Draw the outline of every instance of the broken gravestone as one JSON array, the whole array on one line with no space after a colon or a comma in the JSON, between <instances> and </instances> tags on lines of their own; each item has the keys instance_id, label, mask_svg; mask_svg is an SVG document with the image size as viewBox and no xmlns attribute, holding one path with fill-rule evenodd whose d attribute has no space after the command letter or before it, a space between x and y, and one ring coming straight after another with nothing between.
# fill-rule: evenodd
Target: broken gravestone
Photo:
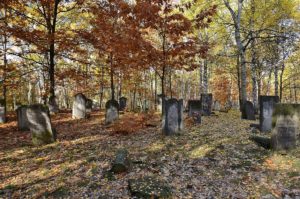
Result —
<instances>
[{"instance_id":1,"label":"broken gravestone","mask_svg":"<svg viewBox=\"0 0 300 199\"><path fill-rule=\"evenodd\" d=\"M107 101L107 102L105 106L106 107L105 122L107 124L109 124L115 121L116 120L118 120L119 116L119 105L117 101L115 100L111 100Z\"/></svg>"},{"instance_id":2,"label":"broken gravestone","mask_svg":"<svg viewBox=\"0 0 300 199\"><path fill-rule=\"evenodd\" d=\"M5 106L4 99L0 99L0 124L3 123L7 122L6 121Z\"/></svg>"},{"instance_id":3,"label":"broken gravestone","mask_svg":"<svg viewBox=\"0 0 300 199\"><path fill-rule=\"evenodd\" d=\"M26 113L28 121L28 125L32 135L32 141L34 145L40 145L49 144L55 141L56 137L56 133L52 128L50 117L50 115L48 107L40 104L35 104L37 105L31 105L27 107Z\"/></svg>"},{"instance_id":4,"label":"broken gravestone","mask_svg":"<svg viewBox=\"0 0 300 199\"><path fill-rule=\"evenodd\" d=\"M120 111L124 111L127 105L127 98L126 97L123 97L119 98L119 107L120 105L119 109Z\"/></svg>"},{"instance_id":5,"label":"broken gravestone","mask_svg":"<svg viewBox=\"0 0 300 199\"><path fill-rule=\"evenodd\" d=\"M87 99L84 94L80 93L79 93L74 96L74 99L72 111L72 118L75 119L85 119L87 116L87 112L86 107Z\"/></svg>"},{"instance_id":6,"label":"broken gravestone","mask_svg":"<svg viewBox=\"0 0 300 199\"><path fill-rule=\"evenodd\" d=\"M201 115L202 106L201 105L201 101L199 100L189 100L188 103L188 114L190 117L193 116L194 113L196 113Z\"/></svg>"},{"instance_id":7,"label":"broken gravestone","mask_svg":"<svg viewBox=\"0 0 300 199\"><path fill-rule=\"evenodd\" d=\"M215 100L213 104L213 110L216 111L220 111L221 109L221 105L219 101L217 100Z\"/></svg>"},{"instance_id":8,"label":"broken gravestone","mask_svg":"<svg viewBox=\"0 0 300 199\"><path fill-rule=\"evenodd\" d=\"M204 116L209 116L211 115L212 107L212 94L201 94L201 98L202 114Z\"/></svg>"},{"instance_id":9,"label":"broken gravestone","mask_svg":"<svg viewBox=\"0 0 300 199\"><path fill-rule=\"evenodd\" d=\"M149 198L163 199L172 198L172 192L171 187L170 187L164 182L159 180L152 177L145 177L143 178L135 179L131 179L128 181L129 189L130 192L133 197L140 198Z\"/></svg>"},{"instance_id":10,"label":"broken gravestone","mask_svg":"<svg viewBox=\"0 0 300 199\"><path fill-rule=\"evenodd\" d=\"M268 132L272 130L272 116L275 104L279 103L279 97L277 96L261 96L259 97L260 111L260 117L259 115L260 123L260 131L263 132Z\"/></svg>"},{"instance_id":11,"label":"broken gravestone","mask_svg":"<svg viewBox=\"0 0 300 199\"><path fill-rule=\"evenodd\" d=\"M164 101L165 105L165 111L163 117L162 126L162 130L165 135L173 135L179 133L182 129L183 131L183 100L171 99Z\"/></svg>"},{"instance_id":12,"label":"broken gravestone","mask_svg":"<svg viewBox=\"0 0 300 199\"><path fill-rule=\"evenodd\" d=\"M51 114L55 114L59 112L59 108L57 102L57 98L54 96L50 96L49 99L48 104L49 110Z\"/></svg>"},{"instance_id":13,"label":"broken gravestone","mask_svg":"<svg viewBox=\"0 0 300 199\"><path fill-rule=\"evenodd\" d=\"M93 101L92 100L87 98L86 101L86 112L87 116L85 117L90 117L90 115L92 111L93 105Z\"/></svg>"},{"instance_id":14,"label":"broken gravestone","mask_svg":"<svg viewBox=\"0 0 300 199\"><path fill-rule=\"evenodd\" d=\"M243 106L242 113L242 119L251 120L255 120L255 110L252 102L248 101L247 100Z\"/></svg>"},{"instance_id":15,"label":"broken gravestone","mask_svg":"<svg viewBox=\"0 0 300 199\"><path fill-rule=\"evenodd\" d=\"M273 149L276 150L285 150L292 149L296 147L297 137L299 134L300 111L300 104L276 104L274 109L272 121L273 130L272 131L271 144Z\"/></svg>"},{"instance_id":16,"label":"broken gravestone","mask_svg":"<svg viewBox=\"0 0 300 199\"><path fill-rule=\"evenodd\" d=\"M29 127L27 115L26 110L27 112L27 106L23 105L24 106L19 106L16 111L17 115L18 130L21 131L28 131L29 129Z\"/></svg>"},{"instance_id":17,"label":"broken gravestone","mask_svg":"<svg viewBox=\"0 0 300 199\"><path fill-rule=\"evenodd\" d=\"M113 163L110 171L116 174L121 173L128 171L131 167L131 160L130 160L128 151L125 149L120 149L116 152L116 156L115 159Z\"/></svg>"}]
</instances>

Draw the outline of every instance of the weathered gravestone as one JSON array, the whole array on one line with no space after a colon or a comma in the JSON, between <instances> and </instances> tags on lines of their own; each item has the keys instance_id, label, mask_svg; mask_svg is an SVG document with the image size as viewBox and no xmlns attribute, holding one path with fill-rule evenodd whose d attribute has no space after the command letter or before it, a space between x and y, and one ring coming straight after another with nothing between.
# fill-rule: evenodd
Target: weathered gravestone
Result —
<instances>
[{"instance_id":1,"label":"weathered gravestone","mask_svg":"<svg viewBox=\"0 0 300 199\"><path fill-rule=\"evenodd\" d=\"M280 150L284 149L285 150L292 149L296 147L297 137L299 134L300 111L300 104L276 104L274 110L272 120L272 125L273 129L272 132L271 143L272 149L276 150Z\"/></svg>"},{"instance_id":2,"label":"weathered gravestone","mask_svg":"<svg viewBox=\"0 0 300 199\"><path fill-rule=\"evenodd\" d=\"M248 101L247 100L243 106L242 113L242 119L251 120L255 120L255 110L253 105L252 102Z\"/></svg>"},{"instance_id":3,"label":"weathered gravestone","mask_svg":"<svg viewBox=\"0 0 300 199\"><path fill-rule=\"evenodd\" d=\"M55 141L56 137L56 133L55 132L52 128L50 117L50 115L48 107L40 104L35 104L37 105L31 105L27 107L26 113L28 121L28 125L32 135L32 141L34 145L40 145L49 144Z\"/></svg>"},{"instance_id":4,"label":"weathered gravestone","mask_svg":"<svg viewBox=\"0 0 300 199\"><path fill-rule=\"evenodd\" d=\"M131 167L132 163L131 162L128 151L125 149L120 149L116 152L116 156L114 161L112 165L112 167L110 171L114 173L120 173L128 171Z\"/></svg>"},{"instance_id":5,"label":"weathered gravestone","mask_svg":"<svg viewBox=\"0 0 300 199\"><path fill-rule=\"evenodd\" d=\"M4 105L5 107L4 99L0 99L0 124L3 123L7 122L6 121L5 109Z\"/></svg>"},{"instance_id":6,"label":"weathered gravestone","mask_svg":"<svg viewBox=\"0 0 300 199\"><path fill-rule=\"evenodd\" d=\"M79 93L75 95L73 104L72 113L72 118L75 119L85 119L87 116L87 111L86 107L87 99L82 93Z\"/></svg>"},{"instance_id":7,"label":"weathered gravestone","mask_svg":"<svg viewBox=\"0 0 300 199\"><path fill-rule=\"evenodd\" d=\"M209 116L211 115L212 107L212 94L201 94L201 98L202 114L204 116Z\"/></svg>"},{"instance_id":8,"label":"weathered gravestone","mask_svg":"<svg viewBox=\"0 0 300 199\"><path fill-rule=\"evenodd\" d=\"M105 106L106 108L105 123L108 124L109 124L115 121L116 120L118 120L119 116L119 105L117 101L115 100L111 100L107 101L107 102Z\"/></svg>"},{"instance_id":9,"label":"weathered gravestone","mask_svg":"<svg viewBox=\"0 0 300 199\"><path fill-rule=\"evenodd\" d=\"M191 116L189 117L193 116L194 113L200 114L201 115L202 108L201 103L201 101L199 100L189 100L188 103L188 116Z\"/></svg>"},{"instance_id":10,"label":"weathered gravestone","mask_svg":"<svg viewBox=\"0 0 300 199\"><path fill-rule=\"evenodd\" d=\"M165 111L163 116L162 127L163 133L166 135L173 135L179 133L182 129L183 131L183 100L171 99L164 101L165 105Z\"/></svg>"},{"instance_id":11,"label":"weathered gravestone","mask_svg":"<svg viewBox=\"0 0 300 199\"><path fill-rule=\"evenodd\" d=\"M259 100L260 108L260 131L263 132L268 132L272 130L272 117L273 111L275 104L279 103L279 97L277 96L260 96Z\"/></svg>"},{"instance_id":12,"label":"weathered gravestone","mask_svg":"<svg viewBox=\"0 0 300 199\"><path fill-rule=\"evenodd\" d=\"M49 99L48 104L49 110L51 114L55 114L59 112L59 108L57 102L57 98L54 96L50 96Z\"/></svg>"},{"instance_id":13,"label":"weathered gravestone","mask_svg":"<svg viewBox=\"0 0 300 199\"><path fill-rule=\"evenodd\" d=\"M85 117L90 117L90 115L92 111L93 105L93 101L90 99L86 99L86 112L87 116Z\"/></svg>"},{"instance_id":14,"label":"weathered gravestone","mask_svg":"<svg viewBox=\"0 0 300 199\"><path fill-rule=\"evenodd\" d=\"M213 104L213 110L216 111L220 111L221 109L221 105L219 101L217 100L215 100Z\"/></svg>"},{"instance_id":15,"label":"weathered gravestone","mask_svg":"<svg viewBox=\"0 0 300 199\"><path fill-rule=\"evenodd\" d=\"M19 106L16 111L17 115L18 129L21 131L28 131L29 129L29 127L27 115L26 110L27 112L27 106L23 105L24 106Z\"/></svg>"},{"instance_id":16,"label":"weathered gravestone","mask_svg":"<svg viewBox=\"0 0 300 199\"><path fill-rule=\"evenodd\" d=\"M127 98L126 97L123 97L119 98L119 107L120 105L119 109L120 111L124 111L127 105Z\"/></svg>"}]
</instances>

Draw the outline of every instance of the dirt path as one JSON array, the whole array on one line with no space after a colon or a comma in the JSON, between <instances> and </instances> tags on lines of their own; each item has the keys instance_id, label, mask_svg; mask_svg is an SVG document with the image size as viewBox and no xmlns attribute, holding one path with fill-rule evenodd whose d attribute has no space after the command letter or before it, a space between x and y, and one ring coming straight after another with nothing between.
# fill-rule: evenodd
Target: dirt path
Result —
<instances>
[{"instance_id":1,"label":"dirt path","mask_svg":"<svg viewBox=\"0 0 300 199\"><path fill-rule=\"evenodd\" d=\"M288 155L276 154L259 147L247 139L251 135L250 122L240 120L238 112L217 113L217 116L205 117L201 126L188 126L182 136L164 137L160 134L159 126L153 127L142 126L137 132L124 135L114 133L113 128L102 126L103 114L93 114L90 120L75 121L70 119L70 113L62 114L53 119L54 126L58 129L58 142L42 147L34 147L30 145L30 136L26 135L20 140L10 143L9 138L15 139L19 132L12 126L0 126L1 133L6 132L5 137L2 136L0 154L0 198L17 198L22 197L37 198L45 196L51 198L61 197L80 198L131 198L128 189L128 179L136 178L144 176L153 176L167 182L172 188L174 198L243 198L280 197L284 194L289 194L293 198L295 194L300 192L300 155L299 148ZM115 153L118 148L127 148L135 164L130 172L113 176L107 178L105 174L109 169ZM152 123L159 124L157 120L152 118ZM124 115L121 120L125 121L128 116ZM130 114L130 117L142 117Z\"/></svg>"}]
</instances>

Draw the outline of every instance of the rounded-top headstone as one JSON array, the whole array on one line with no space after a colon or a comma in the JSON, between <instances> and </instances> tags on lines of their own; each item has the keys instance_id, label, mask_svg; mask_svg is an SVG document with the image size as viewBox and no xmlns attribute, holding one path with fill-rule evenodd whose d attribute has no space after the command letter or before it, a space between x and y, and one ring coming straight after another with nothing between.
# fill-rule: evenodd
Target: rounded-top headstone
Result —
<instances>
[{"instance_id":1,"label":"rounded-top headstone","mask_svg":"<svg viewBox=\"0 0 300 199\"><path fill-rule=\"evenodd\" d=\"M251 120L255 120L255 111L253 103L249 101L248 102L247 100L243 106L242 115L242 119Z\"/></svg>"},{"instance_id":2,"label":"rounded-top headstone","mask_svg":"<svg viewBox=\"0 0 300 199\"><path fill-rule=\"evenodd\" d=\"M165 101L165 111L163 117L163 123L162 129L164 134L167 135L173 135L179 133L183 128L183 101L181 100L177 101L179 100L173 98Z\"/></svg>"},{"instance_id":3,"label":"rounded-top headstone","mask_svg":"<svg viewBox=\"0 0 300 199\"><path fill-rule=\"evenodd\" d=\"M87 99L84 94L80 93L79 93L75 95L74 98L72 113L72 117L75 119L84 119L86 118L86 114L87 110L86 109L86 105Z\"/></svg>"},{"instance_id":4,"label":"rounded-top headstone","mask_svg":"<svg viewBox=\"0 0 300 199\"><path fill-rule=\"evenodd\" d=\"M29 130L29 128L27 114L26 112L28 107L26 105L22 105L20 106L16 109L17 117L18 127L19 131L25 131Z\"/></svg>"},{"instance_id":5,"label":"rounded-top headstone","mask_svg":"<svg viewBox=\"0 0 300 199\"><path fill-rule=\"evenodd\" d=\"M119 105L117 101L115 100L111 100L107 101L107 102L105 106L106 110L105 119L105 123L108 124L109 124L113 122L119 118Z\"/></svg>"}]
</instances>

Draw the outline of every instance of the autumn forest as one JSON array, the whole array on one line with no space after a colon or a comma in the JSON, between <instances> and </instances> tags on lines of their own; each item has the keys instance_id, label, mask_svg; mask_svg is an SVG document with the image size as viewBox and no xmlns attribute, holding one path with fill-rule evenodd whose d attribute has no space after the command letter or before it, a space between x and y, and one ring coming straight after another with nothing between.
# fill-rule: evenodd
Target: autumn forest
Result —
<instances>
[{"instance_id":1,"label":"autumn forest","mask_svg":"<svg viewBox=\"0 0 300 199\"><path fill-rule=\"evenodd\" d=\"M261 198L268 199L279 198L292 199L300 198L300 5L300 0L49 0L0 0L0 198Z\"/></svg>"}]
</instances>

